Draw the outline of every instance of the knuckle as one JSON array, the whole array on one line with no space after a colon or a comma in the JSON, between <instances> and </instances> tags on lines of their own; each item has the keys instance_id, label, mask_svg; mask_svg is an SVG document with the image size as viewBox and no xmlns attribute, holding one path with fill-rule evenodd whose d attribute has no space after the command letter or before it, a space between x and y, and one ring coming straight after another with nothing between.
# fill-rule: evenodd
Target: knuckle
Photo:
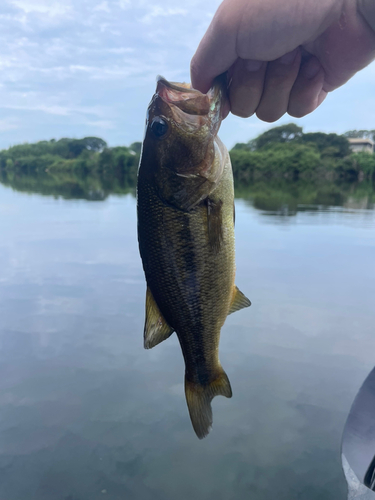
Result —
<instances>
[{"instance_id":1,"label":"knuckle","mask_svg":"<svg viewBox=\"0 0 375 500\"><path fill-rule=\"evenodd\" d=\"M259 103L257 96L248 92L245 93L241 92L235 92L231 91L230 94L230 103L231 113L239 117L247 118L253 115Z\"/></svg>"},{"instance_id":2,"label":"knuckle","mask_svg":"<svg viewBox=\"0 0 375 500\"><path fill-rule=\"evenodd\" d=\"M243 118L247 118L253 115L256 109L256 105L253 100L246 97L240 94L233 94L233 92L230 96L230 109L232 114L239 117Z\"/></svg>"},{"instance_id":3,"label":"knuckle","mask_svg":"<svg viewBox=\"0 0 375 500\"><path fill-rule=\"evenodd\" d=\"M296 79L296 75L285 74L281 75L277 75L269 75L267 79L267 86L270 91L281 93L286 93L290 91Z\"/></svg>"}]
</instances>

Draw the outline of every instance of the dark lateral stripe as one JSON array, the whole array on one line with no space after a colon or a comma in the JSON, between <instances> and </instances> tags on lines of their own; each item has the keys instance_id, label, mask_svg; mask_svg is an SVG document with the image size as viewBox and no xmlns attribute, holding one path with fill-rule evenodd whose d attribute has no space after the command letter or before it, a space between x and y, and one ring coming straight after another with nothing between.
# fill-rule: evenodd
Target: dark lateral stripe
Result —
<instances>
[{"instance_id":1,"label":"dark lateral stripe","mask_svg":"<svg viewBox=\"0 0 375 500\"><path fill-rule=\"evenodd\" d=\"M189 326L189 332L182 335L177 332L185 359L186 369L186 374L189 380L205 385L210 382L210 375L204 353L204 327L202 315L202 310L199 302L199 281L197 277L198 268L197 261L198 256L194 248L192 233L190 225L190 217L185 217L183 226L179 232L180 237L184 244L184 250L181 256L184 263L184 267L187 277L186 290L188 303L192 303L195 305L194 310L194 324ZM194 330L191 331L192 326Z\"/></svg>"}]
</instances>

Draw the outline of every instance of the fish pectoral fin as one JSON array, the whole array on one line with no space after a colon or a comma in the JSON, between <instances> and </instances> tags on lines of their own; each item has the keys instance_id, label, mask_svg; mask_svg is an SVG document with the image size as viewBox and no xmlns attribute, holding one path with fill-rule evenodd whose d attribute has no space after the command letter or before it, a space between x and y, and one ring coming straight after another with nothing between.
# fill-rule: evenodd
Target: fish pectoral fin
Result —
<instances>
[{"instance_id":1,"label":"fish pectoral fin","mask_svg":"<svg viewBox=\"0 0 375 500\"><path fill-rule=\"evenodd\" d=\"M210 246L215 253L219 252L223 239L222 209L223 202L220 200L215 201L209 198L206 199L207 209L208 238Z\"/></svg>"},{"instance_id":2,"label":"fish pectoral fin","mask_svg":"<svg viewBox=\"0 0 375 500\"><path fill-rule=\"evenodd\" d=\"M232 302L229 310L228 315L233 313L246 307L249 307L251 304L250 300L240 291L236 285L234 285Z\"/></svg>"},{"instance_id":3,"label":"fish pectoral fin","mask_svg":"<svg viewBox=\"0 0 375 500\"><path fill-rule=\"evenodd\" d=\"M174 191L173 195L171 200L172 204L186 211L190 211L203 200L207 196L207 192L211 183L207 179L195 174L190 175L176 174L177 177L188 179L190 182L185 182L183 187L181 189Z\"/></svg>"},{"instance_id":4,"label":"fish pectoral fin","mask_svg":"<svg viewBox=\"0 0 375 500\"><path fill-rule=\"evenodd\" d=\"M214 397L220 395L230 398L232 397L232 392L230 383L228 377L220 365L218 375L207 385L203 385L190 381L185 374L185 394L190 417L195 433L199 439L203 439L209 432L212 426L213 419L212 414L211 402Z\"/></svg>"},{"instance_id":5,"label":"fish pectoral fin","mask_svg":"<svg viewBox=\"0 0 375 500\"><path fill-rule=\"evenodd\" d=\"M146 350L152 348L160 343L170 337L174 330L166 321L160 311L158 306L155 301L151 291L147 286L146 299L146 315L144 331L144 346Z\"/></svg>"}]
</instances>

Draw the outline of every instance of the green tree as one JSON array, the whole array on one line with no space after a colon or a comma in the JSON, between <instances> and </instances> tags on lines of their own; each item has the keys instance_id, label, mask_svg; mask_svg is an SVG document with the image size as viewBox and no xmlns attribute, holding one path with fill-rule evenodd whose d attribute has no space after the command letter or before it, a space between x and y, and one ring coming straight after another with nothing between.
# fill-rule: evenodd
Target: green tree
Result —
<instances>
[{"instance_id":1,"label":"green tree","mask_svg":"<svg viewBox=\"0 0 375 500\"><path fill-rule=\"evenodd\" d=\"M262 148L266 148L270 145L276 143L280 143L289 142L300 139L303 136L302 128L293 123L288 124L272 128L263 133L256 138L251 140L246 143L238 143L234 146L232 150L256 151Z\"/></svg>"},{"instance_id":2,"label":"green tree","mask_svg":"<svg viewBox=\"0 0 375 500\"><path fill-rule=\"evenodd\" d=\"M255 139L255 145L256 149L262 148L272 143L281 143L290 142L301 138L303 134L302 127L297 126L294 122L289 124L283 125L271 129L265 132L259 136Z\"/></svg>"},{"instance_id":3,"label":"green tree","mask_svg":"<svg viewBox=\"0 0 375 500\"><path fill-rule=\"evenodd\" d=\"M334 133L327 134L320 132L314 133L308 133L302 134L299 140L304 143L311 143L316 145L319 151L323 156L327 156L338 157L342 158L350 154L350 146L348 141L346 137L338 135Z\"/></svg>"},{"instance_id":4,"label":"green tree","mask_svg":"<svg viewBox=\"0 0 375 500\"><path fill-rule=\"evenodd\" d=\"M87 150L95 152L102 152L104 148L108 147L107 146L107 143L102 139L95 137L86 137L82 139L82 140Z\"/></svg>"},{"instance_id":5,"label":"green tree","mask_svg":"<svg viewBox=\"0 0 375 500\"><path fill-rule=\"evenodd\" d=\"M140 142L133 142L129 147L130 150L137 154L140 154L141 152L142 147L142 143Z\"/></svg>"}]
</instances>

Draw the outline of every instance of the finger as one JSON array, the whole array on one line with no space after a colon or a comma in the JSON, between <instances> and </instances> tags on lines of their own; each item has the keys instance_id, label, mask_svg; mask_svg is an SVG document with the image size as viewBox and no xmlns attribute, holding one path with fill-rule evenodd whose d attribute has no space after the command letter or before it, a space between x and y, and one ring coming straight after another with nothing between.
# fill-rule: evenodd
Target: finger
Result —
<instances>
[{"instance_id":1,"label":"finger","mask_svg":"<svg viewBox=\"0 0 375 500\"><path fill-rule=\"evenodd\" d=\"M298 118L302 117L312 112L319 106L328 93L323 90L323 88L325 73L318 59L314 56L301 65L300 71L291 91L289 99L288 111L289 115Z\"/></svg>"},{"instance_id":2,"label":"finger","mask_svg":"<svg viewBox=\"0 0 375 500\"><path fill-rule=\"evenodd\" d=\"M230 105L229 100L225 100L222 106L221 115L221 116L223 120L229 115L230 111Z\"/></svg>"},{"instance_id":3,"label":"finger","mask_svg":"<svg viewBox=\"0 0 375 500\"><path fill-rule=\"evenodd\" d=\"M201 41L195 54L192 59L190 67L192 87L204 93L208 91L212 84L213 79L230 68L237 59L236 44L236 26L238 23L238 10L231 9L224 12L223 4L221 4L214 17L206 33Z\"/></svg>"},{"instance_id":4,"label":"finger","mask_svg":"<svg viewBox=\"0 0 375 500\"><path fill-rule=\"evenodd\" d=\"M265 77L264 88L260 103L256 111L258 118L264 121L271 122L275 121L285 114L288 108L289 98L290 93L299 71L301 56L300 49L295 49L276 60L269 63Z\"/></svg>"},{"instance_id":5,"label":"finger","mask_svg":"<svg viewBox=\"0 0 375 500\"><path fill-rule=\"evenodd\" d=\"M234 65L233 73L229 91L230 110L234 115L242 117L250 117L255 111L259 104L262 94L265 75L267 66L266 62L251 60L238 59Z\"/></svg>"}]
</instances>

